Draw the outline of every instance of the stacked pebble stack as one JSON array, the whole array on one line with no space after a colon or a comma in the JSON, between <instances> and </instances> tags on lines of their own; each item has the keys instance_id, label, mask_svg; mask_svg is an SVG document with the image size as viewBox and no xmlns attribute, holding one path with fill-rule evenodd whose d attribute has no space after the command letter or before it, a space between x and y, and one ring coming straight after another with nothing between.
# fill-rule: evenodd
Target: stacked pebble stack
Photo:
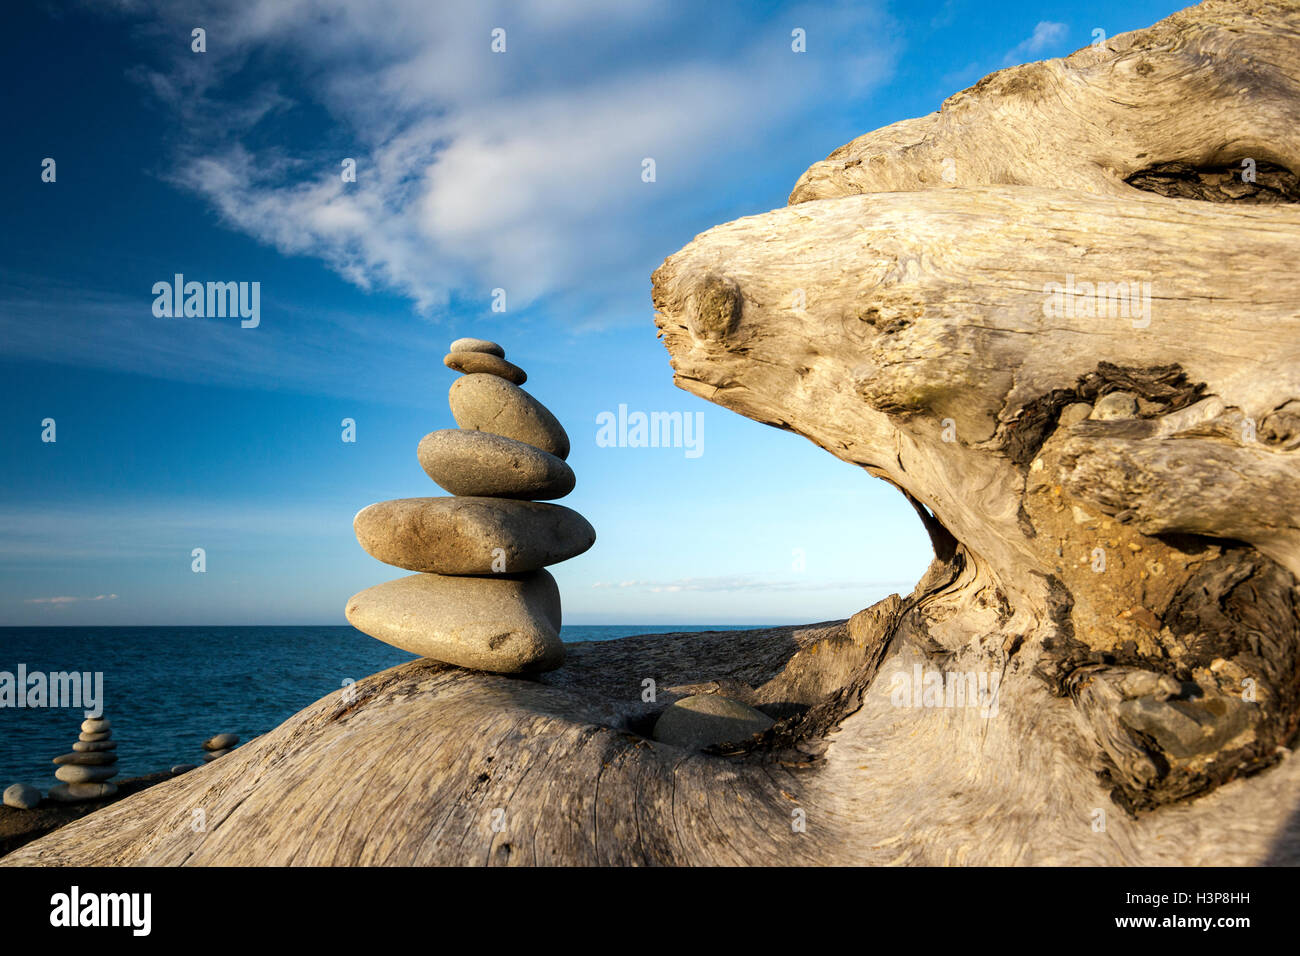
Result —
<instances>
[{"instance_id":1,"label":"stacked pebble stack","mask_svg":"<svg viewBox=\"0 0 1300 956\"><path fill-rule=\"evenodd\" d=\"M205 763L210 762L229 753L239 742L239 736L231 733L222 733L207 739L201 745L205 752L203 759Z\"/></svg>"},{"instance_id":2,"label":"stacked pebble stack","mask_svg":"<svg viewBox=\"0 0 1300 956\"><path fill-rule=\"evenodd\" d=\"M78 741L73 744L73 752L54 758L53 763L59 766L54 775L61 782L50 789L49 797L60 802L75 802L111 796L117 792L116 785L108 781L117 774L116 742L111 740L112 734L110 721L102 717L83 720Z\"/></svg>"},{"instance_id":3,"label":"stacked pebble stack","mask_svg":"<svg viewBox=\"0 0 1300 956\"><path fill-rule=\"evenodd\" d=\"M560 596L555 581L545 567L581 554L595 543L595 530L578 512L546 502L566 496L575 486L575 475L566 462L570 438L551 412L522 388L527 373L506 360L502 346L480 339L458 339L443 362L463 375L450 388L449 403L458 428L433 431L420 442L417 455L427 475L453 496L382 501L360 511L353 522L361 547L380 561L418 573L367 589L348 601L348 620L363 633L413 653L466 668L505 673L552 670L562 663Z\"/></svg>"}]
</instances>

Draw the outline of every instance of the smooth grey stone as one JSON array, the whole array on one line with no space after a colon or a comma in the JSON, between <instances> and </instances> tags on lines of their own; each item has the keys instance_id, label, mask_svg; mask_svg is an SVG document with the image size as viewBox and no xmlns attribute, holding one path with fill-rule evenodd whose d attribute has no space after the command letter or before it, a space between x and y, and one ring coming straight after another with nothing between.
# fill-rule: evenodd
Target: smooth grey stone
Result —
<instances>
[{"instance_id":1,"label":"smooth grey stone","mask_svg":"<svg viewBox=\"0 0 1300 956\"><path fill-rule=\"evenodd\" d=\"M399 499L372 504L355 515L354 528L358 541L369 554L379 560L407 570L448 575L482 575L531 571L572 558L588 550L595 542L595 530L579 513L561 505L487 497L443 497Z\"/></svg>"},{"instance_id":2,"label":"smooth grey stone","mask_svg":"<svg viewBox=\"0 0 1300 956\"><path fill-rule=\"evenodd\" d=\"M228 733L222 733L209 738L202 743L202 748L209 751L222 750L226 750L235 746L239 741L239 735Z\"/></svg>"},{"instance_id":3,"label":"smooth grey stone","mask_svg":"<svg viewBox=\"0 0 1300 956\"><path fill-rule=\"evenodd\" d=\"M101 751L97 752L76 752L62 755L53 759L53 763L60 765L109 765L117 762L116 754L110 751Z\"/></svg>"},{"instance_id":4,"label":"smooth grey stone","mask_svg":"<svg viewBox=\"0 0 1300 956\"><path fill-rule=\"evenodd\" d=\"M437 484L453 495L536 500L551 500L561 498L573 491L576 479L573 470L561 459L529 444L489 432L459 429L444 429L427 434L419 444L417 453L421 466Z\"/></svg>"},{"instance_id":5,"label":"smooth grey stone","mask_svg":"<svg viewBox=\"0 0 1300 956\"><path fill-rule=\"evenodd\" d=\"M105 718L86 718L80 726L80 730L85 733L99 733L106 732L111 730L111 722Z\"/></svg>"},{"instance_id":6,"label":"smooth grey stone","mask_svg":"<svg viewBox=\"0 0 1300 956\"><path fill-rule=\"evenodd\" d=\"M179 764L171 767L170 772L174 775L178 775L197 769L197 765L191 764Z\"/></svg>"},{"instance_id":7,"label":"smooth grey stone","mask_svg":"<svg viewBox=\"0 0 1300 956\"><path fill-rule=\"evenodd\" d=\"M118 774L117 767L110 766L106 767L74 765L62 765L54 772L57 779L66 783L88 783L105 781Z\"/></svg>"},{"instance_id":8,"label":"smooth grey stone","mask_svg":"<svg viewBox=\"0 0 1300 956\"><path fill-rule=\"evenodd\" d=\"M1094 406L1090 416L1094 420L1112 420L1133 418L1137 412L1137 397L1129 392L1118 391L1106 394L1099 399Z\"/></svg>"},{"instance_id":9,"label":"smooth grey stone","mask_svg":"<svg viewBox=\"0 0 1300 956\"><path fill-rule=\"evenodd\" d=\"M79 740L72 745L73 750L79 752L92 752L114 750L119 746L116 741L107 740L86 742Z\"/></svg>"},{"instance_id":10,"label":"smooth grey stone","mask_svg":"<svg viewBox=\"0 0 1300 956\"><path fill-rule=\"evenodd\" d=\"M740 742L771 727L775 722L764 713L737 701L715 694L700 694L679 700L667 707L659 717L653 729L653 739L687 748L698 749L710 746Z\"/></svg>"},{"instance_id":11,"label":"smooth grey stone","mask_svg":"<svg viewBox=\"0 0 1300 956\"><path fill-rule=\"evenodd\" d=\"M112 735L110 731L96 732L92 733L83 731L79 736L79 741L84 742L98 742L110 739Z\"/></svg>"},{"instance_id":12,"label":"smooth grey stone","mask_svg":"<svg viewBox=\"0 0 1300 956\"><path fill-rule=\"evenodd\" d=\"M469 337L462 337L452 342L449 348L449 352L476 352L490 354L501 358L505 358L505 351L503 347L492 341Z\"/></svg>"},{"instance_id":13,"label":"smooth grey stone","mask_svg":"<svg viewBox=\"0 0 1300 956\"><path fill-rule=\"evenodd\" d=\"M1087 403L1073 403L1064 407L1058 415L1058 426L1067 427L1089 418L1094 407Z\"/></svg>"},{"instance_id":14,"label":"smooth grey stone","mask_svg":"<svg viewBox=\"0 0 1300 956\"><path fill-rule=\"evenodd\" d=\"M16 783L3 790L3 804L9 807L21 809L31 809L36 807L43 797L40 790L32 786L20 783Z\"/></svg>"},{"instance_id":15,"label":"smooth grey stone","mask_svg":"<svg viewBox=\"0 0 1300 956\"><path fill-rule=\"evenodd\" d=\"M561 609L559 590L549 573L541 570L519 575L472 577L417 574L384 583L352 596L345 611L349 622L360 631L411 653L471 669L508 673L552 670L563 662L563 646L560 641Z\"/></svg>"},{"instance_id":16,"label":"smooth grey stone","mask_svg":"<svg viewBox=\"0 0 1300 956\"><path fill-rule=\"evenodd\" d=\"M77 802L114 796L117 792L117 786L109 782L61 783L50 788L49 797L60 802Z\"/></svg>"},{"instance_id":17,"label":"smooth grey stone","mask_svg":"<svg viewBox=\"0 0 1300 956\"><path fill-rule=\"evenodd\" d=\"M502 435L534 446L565 460L570 452L570 441L563 427L549 410L523 389L493 375L467 374L456 380L449 390L449 404L458 427Z\"/></svg>"},{"instance_id":18,"label":"smooth grey stone","mask_svg":"<svg viewBox=\"0 0 1300 956\"><path fill-rule=\"evenodd\" d=\"M524 385L528 377L524 370L500 357L484 352L463 351L448 353L444 358L444 363L448 368L466 374L474 374L478 373L494 375L517 385Z\"/></svg>"},{"instance_id":19,"label":"smooth grey stone","mask_svg":"<svg viewBox=\"0 0 1300 956\"><path fill-rule=\"evenodd\" d=\"M225 748L212 751L205 753L203 758L205 763L215 760L231 752L231 748Z\"/></svg>"}]
</instances>

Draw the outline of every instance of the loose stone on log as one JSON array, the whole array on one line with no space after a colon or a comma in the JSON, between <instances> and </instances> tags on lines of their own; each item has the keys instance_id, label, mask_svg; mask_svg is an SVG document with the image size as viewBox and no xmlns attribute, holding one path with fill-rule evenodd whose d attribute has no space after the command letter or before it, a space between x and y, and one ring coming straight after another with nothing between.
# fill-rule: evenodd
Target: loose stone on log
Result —
<instances>
[{"instance_id":1,"label":"loose stone on log","mask_svg":"<svg viewBox=\"0 0 1300 956\"><path fill-rule=\"evenodd\" d=\"M480 373L493 375L517 385L523 385L527 380L527 375L524 370L500 357L484 352L463 351L461 352L450 352L444 359L444 364L450 369L468 374Z\"/></svg>"},{"instance_id":2,"label":"loose stone on log","mask_svg":"<svg viewBox=\"0 0 1300 956\"><path fill-rule=\"evenodd\" d=\"M506 673L552 670L563 662L563 647L558 636L561 625L560 595L554 579L544 569L518 575L471 577L419 574L384 583L356 594L347 604L346 614L350 623L362 632L406 651L462 667Z\"/></svg>"},{"instance_id":3,"label":"loose stone on log","mask_svg":"<svg viewBox=\"0 0 1300 956\"><path fill-rule=\"evenodd\" d=\"M530 444L562 459L568 458L570 441L563 427L551 412L527 392L497 376L482 374L468 374L457 380L450 388L449 401L454 418L460 428L489 432Z\"/></svg>"},{"instance_id":4,"label":"loose stone on log","mask_svg":"<svg viewBox=\"0 0 1300 956\"><path fill-rule=\"evenodd\" d=\"M658 741L695 749L742 741L773 726L772 718L752 707L716 694L699 694L674 702L660 715L654 727L653 736Z\"/></svg>"},{"instance_id":5,"label":"loose stone on log","mask_svg":"<svg viewBox=\"0 0 1300 956\"><path fill-rule=\"evenodd\" d=\"M439 485L453 495L548 500L558 499L570 493L575 485L575 475L565 461L529 444L489 432L460 429L444 429L427 434L418 446L418 458L426 473Z\"/></svg>"},{"instance_id":6,"label":"loose stone on log","mask_svg":"<svg viewBox=\"0 0 1300 956\"><path fill-rule=\"evenodd\" d=\"M445 497L389 500L370 505L355 516L354 526L358 541L367 552L380 561L409 570L451 575L472 575L531 571L569 559L588 550L595 541L595 530L579 513L561 505L483 497Z\"/></svg>"},{"instance_id":7,"label":"loose stone on log","mask_svg":"<svg viewBox=\"0 0 1300 956\"><path fill-rule=\"evenodd\" d=\"M25 784L18 783L5 788L3 795L3 802L5 806L20 809L33 809L41 802L41 793L39 789Z\"/></svg>"}]
</instances>

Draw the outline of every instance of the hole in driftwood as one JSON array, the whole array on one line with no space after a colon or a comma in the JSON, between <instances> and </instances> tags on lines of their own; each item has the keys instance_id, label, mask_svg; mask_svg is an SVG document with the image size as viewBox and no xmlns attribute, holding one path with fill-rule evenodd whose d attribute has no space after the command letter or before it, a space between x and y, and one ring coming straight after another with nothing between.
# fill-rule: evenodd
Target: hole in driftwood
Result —
<instances>
[{"instance_id":1,"label":"hole in driftwood","mask_svg":"<svg viewBox=\"0 0 1300 956\"><path fill-rule=\"evenodd\" d=\"M1286 167L1271 162L1243 159L1232 162L1200 166L1182 162L1168 162L1151 165L1128 176L1125 181L1135 188L1167 197L1214 202L1232 202L1270 204L1300 202L1300 176Z\"/></svg>"}]
</instances>

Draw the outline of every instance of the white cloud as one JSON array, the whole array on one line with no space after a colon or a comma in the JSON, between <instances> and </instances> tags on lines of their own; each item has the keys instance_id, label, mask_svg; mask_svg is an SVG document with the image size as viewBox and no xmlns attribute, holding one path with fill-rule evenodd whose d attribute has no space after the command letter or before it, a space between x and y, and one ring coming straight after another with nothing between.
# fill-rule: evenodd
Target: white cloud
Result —
<instances>
[{"instance_id":1,"label":"white cloud","mask_svg":"<svg viewBox=\"0 0 1300 956\"><path fill-rule=\"evenodd\" d=\"M1004 58L1004 65L1018 64L1035 57L1045 50L1063 42L1068 34L1067 24L1042 20L1035 27L1031 35L1007 53Z\"/></svg>"},{"instance_id":2,"label":"white cloud","mask_svg":"<svg viewBox=\"0 0 1300 956\"><path fill-rule=\"evenodd\" d=\"M786 28L774 30L740 10L702 17L691 4L639 2L430 3L425 0L245 0L219 6L197 3L153 4L160 40L186 24L205 24L209 53L179 49L165 68L136 71L141 83L176 111L185 136L174 181L206 197L228 223L285 253L317 256L360 288L386 287L411 297L422 311L439 311L453 295L487 297L492 287L506 288L513 309L554 291L618 281L644 298L645 277L671 246L646 226L713 176L725 186L738 163L761 161L770 151L755 144L787 142L790 120L817 100L852 101L885 77L891 54L880 14L869 4L832 3L791 11L791 20L808 26L810 53L792 54ZM339 163L346 155L357 159L357 183L342 183ZM507 30L507 53L492 54L489 35L497 25ZM657 182L641 182L644 157L657 161ZM275 62L277 74L260 78L252 65ZM305 131L302 116L329 129Z\"/></svg>"},{"instance_id":3,"label":"white cloud","mask_svg":"<svg viewBox=\"0 0 1300 956\"><path fill-rule=\"evenodd\" d=\"M34 598L26 599L25 603L34 604L44 604L57 606L90 601L118 600L118 594L101 594L92 597L62 596L43 598Z\"/></svg>"}]
</instances>

